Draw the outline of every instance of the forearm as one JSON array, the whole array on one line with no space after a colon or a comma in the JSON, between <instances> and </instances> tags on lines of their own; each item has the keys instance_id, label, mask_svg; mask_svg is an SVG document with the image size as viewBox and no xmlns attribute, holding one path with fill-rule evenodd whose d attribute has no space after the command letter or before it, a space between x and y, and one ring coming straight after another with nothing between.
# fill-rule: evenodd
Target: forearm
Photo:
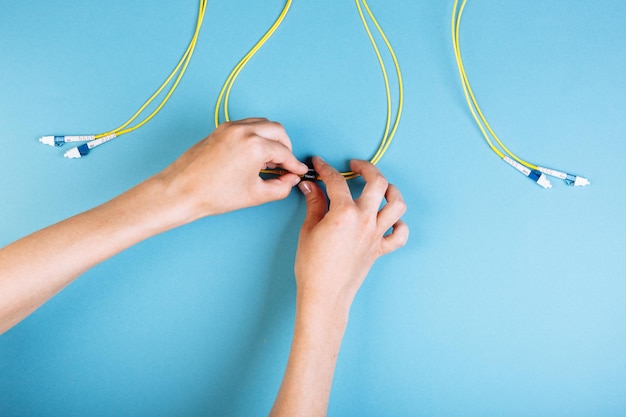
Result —
<instances>
[{"instance_id":1,"label":"forearm","mask_svg":"<svg viewBox=\"0 0 626 417\"><path fill-rule=\"evenodd\" d=\"M39 231L17 241L0 250L0 333L4 332L36 309L83 273L92 267L142 240L178 225L176 208L167 203L167 187L159 177L155 176L105 204Z\"/></svg>"},{"instance_id":2,"label":"forearm","mask_svg":"<svg viewBox=\"0 0 626 417\"><path fill-rule=\"evenodd\" d=\"M341 343L348 320L349 309L356 294L371 266L377 258L404 245L408 236L408 228L400 219L406 207L397 188L387 182L374 165L365 161L351 161L351 169L365 178L366 184L358 199L354 200L344 177L336 170L319 158L313 157L313 166L326 186L326 193L315 183L302 182L299 186L306 197L307 213L301 230L296 257L295 272L298 291L296 305L296 322L292 346L283 382L270 416L326 416L332 380Z\"/></svg>"},{"instance_id":3,"label":"forearm","mask_svg":"<svg viewBox=\"0 0 626 417\"><path fill-rule=\"evenodd\" d=\"M274 417L285 416L326 416L334 371L341 344L348 320L349 304L335 300L317 300L309 298L305 295L298 294L296 306L296 317L294 335L289 359L281 387L271 412L270 416Z\"/></svg>"},{"instance_id":4,"label":"forearm","mask_svg":"<svg viewBox=\"0 0 626 417\"><path fill-rule=\"evenodd\" d=\"M103 205L28 236L0 250L0 334L29 314L89 268L144 239L164 231L206 216L218 214L285 198L302 175L308 171L308 167L296 159L291 150L291 142L280 124L257 118L236 122L224 123L206 138L194 145L162 172L120 196ZM269 166L279 167L289 172L275 179L261 180L258 171Z\"/></svg>"}]
</instances>

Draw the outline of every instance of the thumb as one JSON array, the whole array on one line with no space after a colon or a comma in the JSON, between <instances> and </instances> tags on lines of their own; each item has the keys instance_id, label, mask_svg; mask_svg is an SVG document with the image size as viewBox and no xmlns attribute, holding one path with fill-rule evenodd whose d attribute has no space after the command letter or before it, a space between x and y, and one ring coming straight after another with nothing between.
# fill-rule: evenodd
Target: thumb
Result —
<instances>
[{"instance_id":1,"label":"thumb","mask_svg":"<svg viewBox=\"0 0 626 417\"><path fill-rule=\"evenodd\" d=\"M277 178L263 180L259 177L259 182L262 186L257 190L260 202L269 202L284 199L289 195L292 189L300 180L299 176L292 173L286 173Z\"/></svg>"},{"instance_id":2,"label":"thumb","mask_svg":"<svg viewBox=\"0 0 626 417\"><path fill-rule=\"evenodd\" d=\"M302 230L310 230L321 221L328 211L328 202L324 193L318 185L311 181L301 181L298 186L299 188L305 196L306 200L306 215L303 223Z\"/></svg>"}]
</instances>

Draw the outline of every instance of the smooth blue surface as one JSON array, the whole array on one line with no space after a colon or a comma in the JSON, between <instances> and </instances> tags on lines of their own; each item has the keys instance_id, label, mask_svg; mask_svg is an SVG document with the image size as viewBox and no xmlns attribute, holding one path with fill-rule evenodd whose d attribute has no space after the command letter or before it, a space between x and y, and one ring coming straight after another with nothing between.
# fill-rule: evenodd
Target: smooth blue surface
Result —
<instances>
[{"instance_id":1,"label":"smooth blue surface","mask_svg":"<svg viewBox=\"0 0 626 417\"><path fill-rule=\"evenodd\" d=\"M491 155L465 107L449 38L450 1L371 1L371 6L397 51L406 79L406 107L397 138L378 166L405 193L412 235L407 247L377 262L356 299L338 363L329 412L332 416L621 416L626 414L626 225L626 191L623 163L626 152L626 5L622 0L529 2L469 1L461 36L467 70L486 115L509 147L528 159L590 177L592 186L577 190L555 180L552 190L543 190ZM304 200L296 192L284 201L200 221L141 243L90 271L22 323L0 337L0 416L246 416L267 414L281 381L292 332L295 290L292 269L298 230L304 214ZM101 132L121 123L154 91L178 60L190 37L197 1L28 2L9 0L0 9L0 170L0 245L101 203L163 168L185 149L211 131L215 98L228 72L278 14L282 1L210 0L197 52L180 87L160 115L139 131L102 146L82 160L64 160L63 149L46 147L35 140L41 135ZM342 168L349 157L368 158L378 144L384 122L384 92L377 64L351 1L296 1L282 28L243 72L232 93L233 117L264 115L285 124L299 156L321 154Z\"/></svg>"}]
</instances>

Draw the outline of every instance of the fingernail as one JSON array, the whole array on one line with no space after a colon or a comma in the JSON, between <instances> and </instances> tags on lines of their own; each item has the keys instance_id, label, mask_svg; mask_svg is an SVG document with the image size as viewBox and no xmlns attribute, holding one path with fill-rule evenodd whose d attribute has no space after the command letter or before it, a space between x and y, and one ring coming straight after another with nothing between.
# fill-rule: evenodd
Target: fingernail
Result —
<instances>
[{"instance_id":1,"label":"fingernail","mask_svg":"<svg viewBox=\"0 0 626 417\"><path fill-rule=\"evenodd\" d=\"M298 176L294 176L293 181L293 186L294 186L298 185L301 181L301 178Z\"/></svg>"},{"instance_id":2,"label":"fingernail","mask_svg":"<svg viewBox=\"0 0 626 417\"><path fill-rule=\"evenodd\" d=\"M299 183L298 186L302 193L305 195L309 194L312 190L312 187L309 181L303 181Z\"/></svg>"}]
</instances>

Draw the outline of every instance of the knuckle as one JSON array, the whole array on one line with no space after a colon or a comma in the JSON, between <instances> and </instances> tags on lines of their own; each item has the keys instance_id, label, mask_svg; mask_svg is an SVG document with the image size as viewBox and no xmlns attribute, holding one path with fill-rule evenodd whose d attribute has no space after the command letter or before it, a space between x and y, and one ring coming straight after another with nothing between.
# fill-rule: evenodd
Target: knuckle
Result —
<instances>
[{"instance_id":1,"label":"knuckle","mask_svg":"<svg viewBox=\"0 0 626 417\"><path fill-rule=\"evenodd\" d=\"M322 177L323 181L328 184L328 183L332 181L336 181L338 179L336 176L336 172L333 168L328 165L321 165L317 170L318 174Z\"/></svg>"},{"instance_id":2,"label":"knuckle","mask_svg":"<svg viewBox=\"0 0 626 417\"><path fill-rule=\"evenodd\" d=\"M401 216L406 213L407 208L407 204L406 203L402 197L399 197L399 198L395 200L391 203L395 206L396 210L399 214Z\"/></svg>"},{"instance_id":3,"label":"knuckle","mask_svg":"<svg viewBox=\"0 0 626 417\"><path fill-rule=\"evenodd\" d=\"M228 121L224 122L217 127L216 130L221 132L223 137L229 141L236 140L245 134L246 130L245 126L237 122Z\"/></svg>"},{"instance_id":4,"label":"knuckle","mask_svg":"<svg viewBox=\"0 0 626 417\"><path fill-rule=\"evenodd\" d=\"M409 234L409 229L407 225L405 223L402 223L396 227L401 229L400 234L400 242L402 246L404 246L408 240Z\"/></svg>"},{"instance_id":5,"label":"knuckle","mask_svg":"<svg viewBox=\"0 0 626 417\"><path fill-rule=\"evenodd\" d=\"M284 127L281 123L274 121L268 121L267 123L272 126L278 129L285 130Z\"/></svg>"},{"instance_id":6,"label":"knuckle","mask_svg":"<svg viewBox=\"0 0 626 417\"><path fill-rule=\"evenodd\" d=\"M358 218L359 212L355 205L351 204L345 204L336 208L335 212L338 219L341 223L351 222Z\"/></svg>"},{"instance_id":7,"label":"knuckle","mask_svg":"<svg viewBox=\"0 0 626 417\"><path fill-rule=\"evenodd\" d=\"M236 131L236 130L241 128L242 126L238 122L234 121L224 121L216 128L219 129L227 131Z\"/></svg>"},{"instance_id":8,"label":"knuckle","mask_svg":"<svg viewBox=\"0 0 626 417\"><path fill-rule=\"evenodd\" d=\"M406 209L406 202L403 196L395 185L391 184L389 184L388 188L387 197L388 201Z\"/></svg>"},{"instance_id":9,"label":"knuckle","mask_svg":"<svg viewBox=\"0 0 626 417\"><path fill-rule=\"evenodd\" d=\"M265 153L265 146L264 140L260 137L251 132L245 132L244 137L246 148L250 154L256 157L262 157Z\"/></svg>"},{"instance_id":10,"label":"knuckle","mask_svg":"<svg viewBox=\"0 0 626 417\"><path fill-rule=\"evenodd\" d=\"M371 183L376 189L380 189L385 190L389 187L389 184L387 180L382 174L378 172L370 181L370 185Z\"/></svg>"}]
</instances>

